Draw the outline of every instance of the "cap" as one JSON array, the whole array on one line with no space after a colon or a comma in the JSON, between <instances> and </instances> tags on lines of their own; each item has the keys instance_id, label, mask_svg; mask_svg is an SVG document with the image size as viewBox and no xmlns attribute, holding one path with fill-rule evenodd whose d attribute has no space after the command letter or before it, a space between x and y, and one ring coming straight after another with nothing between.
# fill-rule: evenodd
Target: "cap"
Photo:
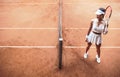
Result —
<instances>
[{"instance_id":1,"label":"cap","mask_svg":"<svg viewBox=\"0 0 120 77\"><path fill-rule=\"evenodd\" d=\"M105 12L99 9L98 9L95 14L98 15L105 14Z\"/></svg>"}]
</instances>

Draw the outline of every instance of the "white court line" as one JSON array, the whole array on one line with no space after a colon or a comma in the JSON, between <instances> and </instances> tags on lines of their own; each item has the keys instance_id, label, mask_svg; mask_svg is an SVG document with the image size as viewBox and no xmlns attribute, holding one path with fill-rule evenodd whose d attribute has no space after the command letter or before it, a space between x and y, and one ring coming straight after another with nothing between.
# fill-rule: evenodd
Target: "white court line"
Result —
<instances>
[{"instance_id":1,"label":"white court line","mask_svg":"<svg viewBox=\"0 0 120 77\"><path fill-rule=\"evenodd\" d=\"M62 4L90 4L91 2L87 2L87 1L81 1L81 2L67 2ZM116 4L120 4L119 2L111 2L110 5L115 4L116 5ZM101 3L98 2L94 2L95 4L101 4ZM108 3L102 3L102 4L107 4L108 5ZM93 2L92 3L93 3Z\"/></svg>"},{"instance_id":2,"label":"white court line","mask_svg":"<svg viewBox=\"0 0 120 77\"><path fill-rule=\"evenodd\" d=\"M57 46L0 46L0 48L57 48ZM86 46L62 46L65 48L86 48ZM103 46L100 48L120 48L120 46ZM95 46L91 46L91 48L97 48Z\"/></svg>"},{"instance_id":3,"label":"white court line","mask_svg":"<svg viewBox=\"0 0 120 77\"><path fill-rule=\"evenodd\" d=\"M0 2L0 5L16 5L20 4L29 5L37 5L41 4L39 5L44 4L58 4L58 2L49 3L45 2L40 2L42 3L38 2L37 3L35 2L30 2L32 3L25 2L27 3L23 2Z\"/></svg>"},{"instance_id":4,"label":"white court line","mask_svg":"<svg viewBox=\"0 0 120 77\"><path fill-rule=\"evenodd\" d=\"M0 46L0 48L56 48L56 46Z\"/></svg>"},{"instance_id":5,"label":"white court line","mask_svg":"<svg viewBox=\"0 0 120 77\"><path fill-rule=\"evenodd\" d=\"M57 30L57 28L0 28L0 30Z\"/></svg>"},{"instance_id":6,"label":"white court line","mask_svg":"<svg viewBox=\"0 0 120 77\"><path fill-rule=\"evenodd\" d=\"M0 30L13 30L11 29L16 30L14 29L19 30L30 30L28 29L33 30L38 30L36 29L41 30L46 30L44 29L49 30L57 30L59 28L0 28ZM79 30L84 29L82 30L86 29L90 29L88 28L64 28L66 29L75 30ZM120 28L108 28L111 30L120 30Z\"/></svg>"},{"instance_id":7,"label":"white court line","mask_svg":"<svg viewBox=\"0 0 120 77\"><path fill-rule=\"evenodd\" d=\"M86 46L64 46L64 48L86 48ZM120 46L103 46L100 48L120 48ZM95 46L91 46L91 48L97 48Z\"/></svg>"},{"instance_id":8,"label":"white court line","mask_svg":"<svg viewBox=\"0 0 120 77\"><path fill-rule=\"evenodd\" d=\"M82 30L86 29L90 29L88 28L64 28L67 29L75 30L79 30L84 29ZM114 30L120 30L120 28L109 28L107 29Z\"/></svg>"},{"instance_id":9,"label":"white court line","mask_svg":"<svg viewBox=\"0 0 120 77\"><path fill-rule=\"evenodd\" d=\"M75 30L84 29L90 29L88 28L64 28L67 29Z\"/></svg>"}]
</instances>

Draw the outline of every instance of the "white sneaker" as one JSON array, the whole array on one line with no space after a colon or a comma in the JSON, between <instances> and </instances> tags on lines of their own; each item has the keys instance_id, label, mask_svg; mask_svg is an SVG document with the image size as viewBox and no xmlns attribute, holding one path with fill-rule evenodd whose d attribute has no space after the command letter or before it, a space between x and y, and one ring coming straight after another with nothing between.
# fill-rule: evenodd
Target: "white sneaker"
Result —
<instances>
[{"instance_id":1,"label":"white sneaker","mask_svg":"<svg viewBox=\"0 0 120 77\"><path fill-rule=\"evenodd\" d=\"M84 55L85 60L88 56L88 54L86 52Z\"/></svg>"},{"instance_id":2,"label":"white sneaker","mask_svg":"<svg viewBox=\"0 0 120 77\"><path fill-rule=\"evenodd\" d=\"M100 63L101 62L99 57L98 59L97 57L97 63Z\"/></svg>"}]
</instances>

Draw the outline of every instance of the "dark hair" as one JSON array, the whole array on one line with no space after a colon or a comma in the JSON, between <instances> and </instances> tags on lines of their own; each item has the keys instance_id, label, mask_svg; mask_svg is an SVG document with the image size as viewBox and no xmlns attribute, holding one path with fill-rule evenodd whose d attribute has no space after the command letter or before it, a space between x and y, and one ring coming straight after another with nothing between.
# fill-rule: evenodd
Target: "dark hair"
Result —
<instances>
[{"instance_id":1,"label":"dark hair","mask_svg":"<svg viewBox=\"0 0 120 77\"><path fill-rule=\"evenodd\" d=\"M104 12L107 10L104 8L100 8L98 9Z\"/></svg>"}]
</instances>

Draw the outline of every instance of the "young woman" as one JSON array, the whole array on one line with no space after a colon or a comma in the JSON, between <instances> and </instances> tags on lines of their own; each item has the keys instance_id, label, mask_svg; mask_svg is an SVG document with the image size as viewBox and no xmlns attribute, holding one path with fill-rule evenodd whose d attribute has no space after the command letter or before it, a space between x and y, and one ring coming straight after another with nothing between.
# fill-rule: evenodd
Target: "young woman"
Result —
<instances>
[{"instance_id":1,"label":"young woman","mask_svg":"<svg viewBox=\"0 0 120 77\"><path fill-rule=\"evenodd\" d=\"M108 24L107 26L106 23L104 19L102 18L104 18L105 10L104 8L99 8L96 12L96 18L92 19L90 26L90 27L86 36L86 40L87 44L86 53L84 54L84 58L87 58L88 56L88 51L92 44L93 42L96 46L97 52L96 58L97 62L98 63L102 62L100 60L100 49L102 41L102 39L101 34L104 33L102 34L107 34L108 30L107 32L107 28Z\"/></svg>"}]
</instances>

